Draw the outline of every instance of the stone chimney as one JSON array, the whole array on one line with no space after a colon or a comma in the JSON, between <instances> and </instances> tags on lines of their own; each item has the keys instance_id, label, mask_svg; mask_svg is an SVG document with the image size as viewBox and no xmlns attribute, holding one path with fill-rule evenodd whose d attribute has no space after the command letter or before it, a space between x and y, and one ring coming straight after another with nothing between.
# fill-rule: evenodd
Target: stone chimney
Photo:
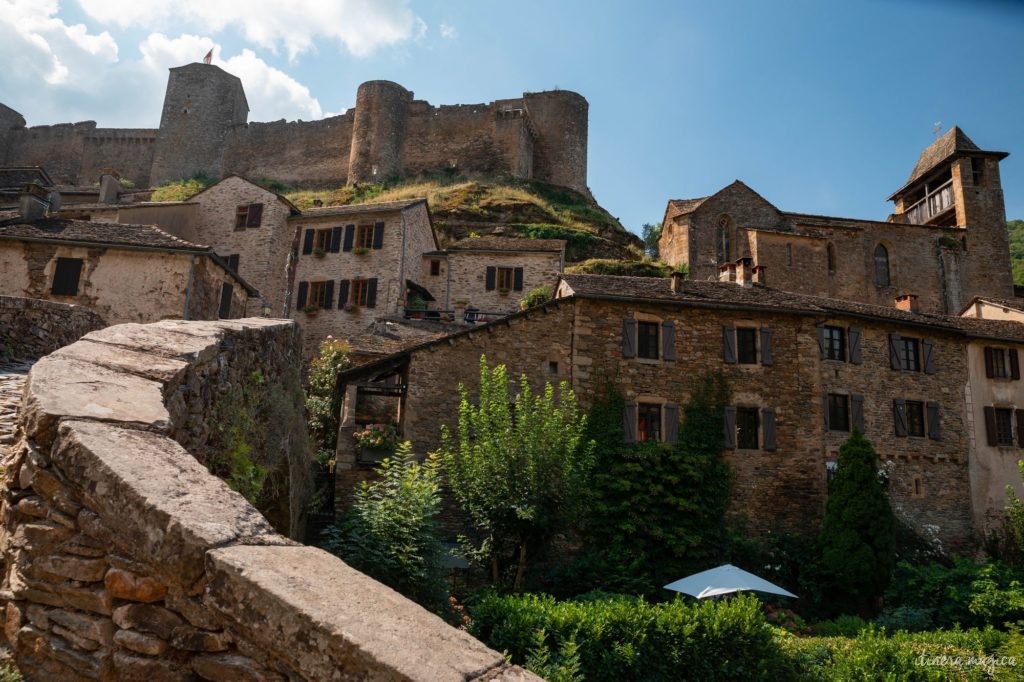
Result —
<instances>
[{"instance_id":1,"label":"stone chimney","mask_svg":"<svg viewBox=\"0 0 1024 682\"><path fill-rule=\"evenodd\" d=\"M917 294L909 294L909 293L895 297L895 305L898 310L914 313L920 312L918 298Z\"/></svg>"},{"instance_id":2,"label":"stone chimney","mask_svg":"<svg viewBox=\"0 0 1024 682\"><path fill-rule=\"evenodd\" d=\"M766 276L766 266L762 265L755 265L752 270L752 284L756 286L767 287Z\"/></svg>"},{"instance_id":3,"label":"stone chimney","mask_svg":"<svg viewBox=\"0 0 1024 682\"><path fill-rule=\"evenodd\" d=\"M39 185L35 183L29 183L25 188L21 194L19 200L19 215L22 220L27 221L33 221L45 216L50 207L49 197L50 193Z\"/></svg>"},{"instance_id":4,"label":"stone chimney","mask_svg":"<svg viewBox=\"0 0 1024 682\"><path fill-rule=\"evenodd\" d=\"M735 263L724 263L719 268L719 281L724 282L736 282L737 278L737 267Z\"/></svg>"},{"instance_id":5,"label":"stone chimney","mask_svg":"<svg viewBox=\"0 0 1024 682\"><path fill-rule=\"evenodd\" d=\"M749 288L752 284L752 280L753 262L751 257L742 257L736 260L736 282L742 286Z\"/></svg>"},{"instance_id":6,"label":"stone chimney","mask_svg":"<svg viewBox=\"0 0 1024 682\"><path fill-rule=\"evenodd\" d=\"M671 273L671 291L674 293L682 293L685 281L687 276L685 272L675 271Z\"/></svg>"},{"instance_id":7,"label":"stone chimney","mask_svg":"<svg viewBox=\"0 0 1024 682\"><path fill-rule=\"evenodd\" d=\"M120 184L116 174L104 172L100 177L100 189L98 202L105 204L114 204L118 203L118 195L120 188Z\"/></svg>"}]
</instances>

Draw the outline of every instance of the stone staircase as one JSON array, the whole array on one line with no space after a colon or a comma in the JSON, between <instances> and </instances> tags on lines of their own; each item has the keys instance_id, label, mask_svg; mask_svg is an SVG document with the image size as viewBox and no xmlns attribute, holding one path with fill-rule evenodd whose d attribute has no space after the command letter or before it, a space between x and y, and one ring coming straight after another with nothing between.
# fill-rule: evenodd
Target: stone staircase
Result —
<instances>
[{"instance_id":1,"label":"stone staircase","mask_svg":"<svg viewBox=\"0 0 1024 682\"><path fill-rule=\"evenodd\" d=\"M0 453L14 445L18 411L27 374L35 362L31 360L19 359L8 360L0 359Z\"/></svg>"}]
</instances>

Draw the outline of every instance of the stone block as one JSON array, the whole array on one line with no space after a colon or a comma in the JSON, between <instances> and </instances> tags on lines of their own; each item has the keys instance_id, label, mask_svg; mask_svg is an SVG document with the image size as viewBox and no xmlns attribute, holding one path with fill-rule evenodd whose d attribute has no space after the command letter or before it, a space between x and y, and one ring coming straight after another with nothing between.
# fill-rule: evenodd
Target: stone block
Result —
<instances>
[{"instance_id":1,"label":"stone block","mask_svg":"<svg viewBox=\"0 0 1024 682\"><path fill-rule=\"evenodd\" d=\"M110 543L113 538L113 534L109 527L104 524L98 515L84 508L77 516L77 526L81 529L83 533L94 539L104 543Z\"/></svg>"},{"instance_id":2,"label":"stone block","mask_svg":"<svg viewBox=\"0 0 1024 682\"><path fill-rule=\"evenodd\" d=\"M30 604L25 611L26 618L34 625L38 628L45 630L49 628L50 622L48 615L50 610L35 604Z\"/></svg>"},{"instance_id":3,"label":"stone block","mask_svg":"<svg viewBox=\"0 0 1024 682\"><path fill-rule=\"evenodd\" d=\"M102 580L107 570L107 563L105 559L92 559L61 555L50 555L37 558L34 563L34 567L47 572L82 582L96 582Z\"/></svg>"},{"instance_id":4,"label":"stone block","mask_svg":"<svg viewBox=\"0 0 1024 682\"><path fill-rule=\"evenodd\" d=\"M114 678L120 682L190 682L195 679L190 671L181 667L176 663L170 660L137 656L119 651L113 654L113 668Z\"/></svg>"},{"instance_id":5,"label":"stone block","mask_svg":"<svg viewBox=\"0 0 1024 682\"><path fill-rule=\"evenodd\" d=\"M212 632L195 628L190 625L183 625L173 629L169 643L175 648L186 651L211 652L219 652L227 650L231 641L231 636L225 632Z\"/></svg>"},{"instance_id":6,"label":"stone block","mask_svg":"<svg viewBox=\"0 0 1024 682\"><path fill-rule=\"evenodd\" d=\"M60 549L66 553L84 557L95 558L106 556L109 550L109 545L94 539L83 533L78 533L61 544Z\"/></svg>"},{"instance_id":7,"label":"stone block","mask_svg":"<svg viewBox=\"0 0 1024 682\"><path fill-rule=\"evenodd\" d=\"M269 671L250 658L236 654L207 654L196 656L192 661L192 668L202 679L214 682L277 682L285 679L282 675Z\"/></svg>"},{"instance_id":8,"label":"stone block","mask_svg":"<svg viewBox=\"0 0 1024 682\"><path fill-rule=\"evenodd\" d=\"M148 604L133 604L122 605L113 611L113 620L120 628L131 629L153 634L165 640L169 639L175 629L185 623L178 614L160 606Z\"/></svg>"},{"instance_id":9,"label":"stone block","mask_svg":"<svg viewBox=\"0 0 1024 682\"><path fill-rule=\"evenodd\" d=\"M192 625L198 628L208 630L217 630L222 627L224 619L217 614L214 610L205 605L202 596L191 597L179 587L173 587L168 589L164 602L166 607L180 614Z\"/></svg>"},{"instance_id":10,"label":"stone block","mask_svg":"<svg viewBox=\"0 0 1024 682\"><path fill-rule=\"evenodd\" d=\"M38 518L47 518L50 510L47 504L38 495L19 499L15 507L17 512L23 515Z\"/></svg>"},{"instance_id":11,"label":"stone block","mask_svg":"<svg viewBox=\"0 0 1024 682\"><path fill-rule=\"evenodd\" d=\"M23 602L10 601L5 605L4 622L4 632L6 640L13 645L17 640L17 634L21 627L26 616L26 608Z\"/></svg>"},{"instance_id":12,"label":"stone block","mask_svg":"<svg viewBox=\"0 0 1024 682\"><path fill-rule=\"evenodd\" d=\"M84 337L78 342L55 351L52 355L95 364L112 370L121 371L155 381L166 383L179 380L187 368L188 363L180 359L164 357L153 353L145 353L121 346L98 342Z\"/></svg>"},{"instance_id":13,"label":"stone block","mask_svg":"<svg viewBox=\"0 0 1024 682\"><path fill-rule=\"evenodd\" d=\"M194 363L207 361L215 357L219 349L221 330L210 330L204 333L185 333L179 329L173 329L161 323L147 324L126 323L112 326L87 334L81 338L86 341L101 343L130 350L135 352Z\"/></svg>"},{"instance_id":14,"label":"stone block","mask_svg":"<svg viewBox=\"0 0 1024 682\"><path fill-rule=\"evenodd\" d=\"M133 630L124 629L120 629L114 634L113 641L120 646L133 652L151 656L161 656L168 648L167 642L154 636Z\"/></svg>"},{"instance_id":15,"label":"stone block","mask_svg":"<svg viewBox=\"0 0 1024 682\"><path fill-rule=\"evenodd\" d=\"M109 645L112 640L114 628L111 618L99 617L61 609L54 609L47 614L50 621L67 629L82 637L104 645Z\"/></svg>"},{"instance_id":16,"label":"stone block","mask_svg":"<svg viewBox=\"0 0 1024 682\"><path fill-rule=\"evenodd\" d=\"M101 643L82 637L73 631L55 624L51 628L52 633L62 638L69 643L76 649L88 652L99 650Z\"/></svg>"},{"instance_id":17,"label":"stone block","mask_svg":"<svg viewBox=\"0 0 1024 682\"><path fill-rule=\"evenodd\" d=\"M105 581L106 588L113 598L122 599L139 602L155 602L163 599L167 591L167 587L154 578L138 575L124 569L112 568L106 572Z\"/></svg>"}]
</instances>

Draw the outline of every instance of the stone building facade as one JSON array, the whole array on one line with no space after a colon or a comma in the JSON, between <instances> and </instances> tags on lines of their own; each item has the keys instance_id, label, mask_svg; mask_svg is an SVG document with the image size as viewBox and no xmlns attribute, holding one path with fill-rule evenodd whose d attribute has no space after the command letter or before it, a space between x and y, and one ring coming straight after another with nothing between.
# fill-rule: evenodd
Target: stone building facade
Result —
<instances>
[{"instance_id":1,"label":"stone building facade","mask_svg":"<svg viewBox=\"0 0 1024 682\"><path fill-rule=\"evenodd\" d=\"M159 129L99 129L94 122L28 127L19 113L0 103L0 166L43 166L58 183L73 183L97 177L103 167L115 168L139 186L155 185L201 172L220 177L234 172L250 177L271 177L286 183L324 186L368 182L447 169L546 181L587 193L588 101L571 91L523 93L522 97L478 104L437 106L413 98L412 92L391 81L369 81L358 87L355 106L344 114L315 121L247 123L248 107L240 79L216 66L196 63L170 69Z\"/></svg>"},{"instance_id":2,"label":"stone building facade","mask_svg":"<svg viewBox=\"0 0 1024 682\"><path fill-rule=\"evenodd\" d=\"M732 283L564 274L553 302L478 328L415 347L342 375L342 382L391 383L405 388L398 409L400 429L420 453L438 446L440 426L457 416L456 384L476 386L479 356L507 365L513 376L523 373L538 387L545 381L568 380L585 406L610 379L627 400L622 430L626 439L672 440L694 375L723 371L733 393L725 418L726 458L735 473L731 513L744 516L754 531L812 529L824 512L829 474L841 445L857 427L874 443L888 476L888 492L898 514L921 531L959 547L972 545L981 501L973 493L970 471L978 425L963 398L970 382L967 346L975 339L1017 348L1024 347L1024 330L1012 323L927 314L904 299L904 310L801 295L755 285L740 272ZM360 425L344 426L339 441L339 501L351 494L346 486L366 468L346 430Z\"/></svg>"},{"instance_id":3,"label":"stone building facade","mask_svg":"<svg viewBox=\"0 0 1024 682\"><path fill-rule=\"evenodd\" d=\"M895 213L885 222L849 219L783 212L738 180L710 197L668 201L659 245L662 258L672 266L687 266L693 280L717 279L720 265L748 256L771 272L771 287L885 306L900 293L916 293L923 310L956 315L974 296L1009 298L1013 296L1003 195L999 175L999 162L1007 153L980 150L958 127L952 129L923 151L907 183L889 198L895 202Z\"/></svg>"}]
</instances>

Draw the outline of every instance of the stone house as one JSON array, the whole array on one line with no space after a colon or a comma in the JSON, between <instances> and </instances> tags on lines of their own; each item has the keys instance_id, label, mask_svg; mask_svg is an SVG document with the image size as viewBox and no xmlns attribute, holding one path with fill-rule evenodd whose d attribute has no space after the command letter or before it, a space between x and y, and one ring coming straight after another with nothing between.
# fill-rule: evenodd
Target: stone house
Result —
<instances>
[{"instance_id":1,"label":"stone house","mask_svg":"<svg viewBox=\"0 0 1024 682\"><path fill-rule=\"evenodd\" d=\"M313 354L321 341L327 337L350 338L365 336L380 318L400 315L411 296L417 295L433 303L433 297L421 282L421 254L439 249L425 198L411 200L310 209L288 220L300 240L294 273L294 287L289 297L290 315L303 328L304 352L308 356Z\"/></svg>"},{"instance_id":2,"label":"stone house","mask_svg":"<svg viewBox=\"0 0 1024 682\"><path fill-rule=\"evenodd\" d=\"M439 310L454 311L457 320L468 307L472 318L484 320L518 311L521 299L533 289L546 285L554 285L564 266L566 241L554 239L531 239L494 236L482 236L459 240L443 250L424 252L421 280L428 289L442 294L436 296Z\"/></svg>"},{"instance_id":3,"label":"stone house","mask_svg":"<svg viewBox=\"0 0 1024 682\"><path fill-rule=\"evenodd\" d=\"M972 488L971 468L978 454L973 448L981 425L963 398L971 381L967 347L973 342L1024 349L1024 329L1015 323L961 318L923 312L912 296L886 307L803 295L762 286L754 281L765 274L745 259L734 265L735 281L701 282L655 278L562 275L555 300L540 307L408 349L342 374L339 380L346 392L338 454L337 499L344 504L353 482L368 475L350 432L361 425L358 405L364 390L386 385L394 397L391 414L419 453L438 447L440 425L456 419L458 396L454 385L476 386L479 356L485 353L491 363L505 363L514 376L523 373L539 388L544 381L568 381L586 407L609 379L627 399L622 428L626 441L673 441L693 377L705 372L724 372L733 392L724 420L725 456L735 473L731 514L745 516L752 530L813 528L823 514L829 478L841 445L857 427L874 443L888 476L888 492L898 514L918 529L955 545L968 546L976 539L976 518L990 512Z\"/></svg>"},{"instance_id":4,"label":"stone house","mask_svg":"<svg viewBox=\"0 0 1024 682\"><path fill-rule=\"evenodd\" d=\"M184 241L150 225L131 225L50 217L27 219L15 217L0 222L0 295L25 297L77 304L94 310L108 324L128 322L151 322L169 318L204 320L244 317L248 299L258 297L258 291L234 272L211 248Z\"/></svg>"},{"instance_id":5,"label":"stone house","mask_svg":"<svg viewBox=\"0 0 1024 682\"><path fill-rule=\"evenodd\" d=\"M753 257L754 263L768 267L774 288L887 306L897 294L915 293L924 311L956 314L975 296L1013 298L1004 204L998 165L1007 153L980 150L959 128L953 128L923 151L908 181L889 198L895 202L895 213L885 222L783 212L738 180L709 197L668 201L659 243L661 258L674 267L687 266L693 280L717 279L719 266L741 257Z\"/></svg>"}]
</instances>

